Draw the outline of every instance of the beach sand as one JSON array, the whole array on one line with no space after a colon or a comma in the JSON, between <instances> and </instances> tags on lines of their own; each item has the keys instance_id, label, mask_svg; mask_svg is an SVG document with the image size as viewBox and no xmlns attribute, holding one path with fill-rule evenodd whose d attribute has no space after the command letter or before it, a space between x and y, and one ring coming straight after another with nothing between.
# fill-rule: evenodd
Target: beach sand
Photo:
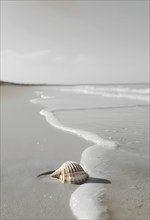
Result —
<instances>
[{"instance_id":1,"label":"beach sand","mask_svg":"<svg viewBox=\"0 0 150 220\"><path fill-rule=\"evenodd\" d=\"M85 141L81 139L66 133L64 133L48 125L43 117L38 113L42 109L40 106L34 105L29 102L35 87L7 86L1 86L1 157L1 220L8 219L42 219L75 219L70 209L69 205L70 195L77 187L76 185L65 185L58 181L58 180L47 177L41 178L36 178L37 174L57 168L65 161L72 160L79 162L81 153L88 145ZM80 149L76 149L78 145Z\"/></svg>"},{"instance_id":2,"label":"beach sand","mask_svg":"<svg viewBox=\"0 0 150 220\"><path fill-rule=\"evenodd\" d=\"M27 219L76 219L70 208L70 198L72 194L79 186L61 183L56 179L47 177L35 178L38 174L46 171L53 170L61 165L64 161L71 160L80 162L82 152L93 144L75 135L67 133L50 126L46 121L44 117L38 113L44 108L39 105L34 105L28 101L35 97L33 92L41 87L19 86L1 86L1 178L1 219L18 219L22 220ZM61 112L54 113L62 124L69 127L87 130L109 140L114 140L120 142L120 149L108 152L105 159L105 170L102 170L111 182L111 184L103 184L107 189L107 205L110 211L110 219L119 220L138 220L149 220L149 184L148 179L149 173L148 142L148 107L137 110L135 115L133 107L125 110L120 109L116 110L106 110L70 111ZM103 150L96 147L92 152L94 156L101 157ZM96 169L100 171L103 161L99 160Z\"/></svg>"}]
</instances>

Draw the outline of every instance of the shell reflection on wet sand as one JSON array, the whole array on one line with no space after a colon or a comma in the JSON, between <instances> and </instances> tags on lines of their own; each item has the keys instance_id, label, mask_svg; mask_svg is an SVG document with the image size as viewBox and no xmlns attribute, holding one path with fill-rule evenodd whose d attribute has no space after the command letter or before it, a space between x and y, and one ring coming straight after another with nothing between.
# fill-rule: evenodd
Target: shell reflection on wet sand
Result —
<instances>
[{"instance_id":1,"label":"shell reflection on wet sand","mask_svg":"<svg viewBox=\"0 0 150 220\"><path fill-rule=\"evenodd\" d=\"M63 163L61 167L54 171L50 176L56 178L58 178L61 182L65 183L76 184L80 184L86 181L88 177L88 175L84 170L78 163L72 161L68 161L64 163Z\"/></svg>"}]
</instances>

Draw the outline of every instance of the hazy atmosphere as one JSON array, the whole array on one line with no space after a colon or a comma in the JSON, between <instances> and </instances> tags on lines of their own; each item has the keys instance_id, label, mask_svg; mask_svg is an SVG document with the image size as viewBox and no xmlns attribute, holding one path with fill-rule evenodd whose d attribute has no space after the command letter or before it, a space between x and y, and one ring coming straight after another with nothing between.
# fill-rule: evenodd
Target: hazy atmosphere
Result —
<instances>
[{"instance_id":1,"label":"hazy atmosphere","mask_svg":"<svg viewBox=\"0 0 150 220\"><path fill-rule=\"evenodd\" d=\"M149 28L149 14L148 7L149 1L1 1L1 43L2 69L1 80L30 83L117 83L148 82L148 68Z\"/></svg>"},{"instance_id":2,"label":"hazy atmosphere","mask_svg":"<svg viewBox=\"0 0 150 220\"><path fill-rule=\"evenodd\" d=\"M40 0L1 0L1 77L0 81L1 103L1 196L0 219L10 220L14 219L25 220L60 220L64 219L77 220L149 220L150 206L149 150L149 96L150 92L149 85L149 1L141 0L115 0L96 1L74 0L62 1Z\"/></svg>"}]
</instances>

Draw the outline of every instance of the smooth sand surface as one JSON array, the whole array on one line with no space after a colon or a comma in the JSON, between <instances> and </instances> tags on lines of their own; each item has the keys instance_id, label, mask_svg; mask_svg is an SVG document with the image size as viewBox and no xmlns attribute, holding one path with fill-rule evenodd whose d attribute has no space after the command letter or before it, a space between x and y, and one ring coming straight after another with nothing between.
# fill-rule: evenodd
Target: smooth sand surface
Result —
<instances>
[{"instance_id":1,"label":"smooth sand surface","mask_svg":"<svg viewBox=\"0 0 150 220\"><path fill-rule=\"evenodd\" d=\"M50 126L39 113L42 107L31 103L28 101L33 97L35 97L34 91L35 87L7 86L1 86L1 219L49 219L73 219L75 218L72 213L69 206L70 194L79 186L73 185L67 185L60 182L47 176L39 178L35 178L39 173L56 169L65 161L72 160L79 162L81 153L88 145L85 141L77 137L60 131Z\"/></svg>"}]
</instances>

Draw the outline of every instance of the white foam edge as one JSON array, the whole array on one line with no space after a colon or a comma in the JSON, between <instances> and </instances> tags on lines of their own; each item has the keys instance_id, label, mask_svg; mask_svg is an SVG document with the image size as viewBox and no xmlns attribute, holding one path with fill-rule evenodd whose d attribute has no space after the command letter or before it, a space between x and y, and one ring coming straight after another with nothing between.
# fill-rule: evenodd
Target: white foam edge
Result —
<instances>
[{"instance_id":1,"label":"white foam edge","mask_svg":"<svg viewBox=\"0 0 150 220\"><path fill-rule=\"evenodd\" d=\"M105 203L106 189L102 186L100 184L96 184L92 185L92 183L85 183L76 189L72 194L70 200L70 206L74 215L75 215L77 219L98 219L105 220L109 219L109 211L106 204Z\"/></svg>"},{"instance_id":2,"label":"white foam edge","mask_svg":"<svg viewBox=\"0 0 150 220\"><path fill-rule=\"evenodd\" d=\"M60 130L63 130L64 132L68 132L76 135L82 138L95 144L97 144L103 147L111 149L115 149L115 148L119 147L119 144L113 141L106 140L91 132L79 129L76 129L62 125L60 121L54 116L54 112L53 114L49 109L44 109L40 111L40 114L45 116L47 122L54 127Z\"/></svg>"},{"instance_id":3,"label":"white foam edge","mask_svg":"<svg viewBox=\"0 0 150 220\"><path fill-rule=\"evenodd\" d=\"M74 215L79 219L94 219L105 220L109 219L109 211L107 205L107 189L104 184L100 184L95 182L88 182L87 180L87 183L85 183L76 189L72 194L70 200L70 206ZM108 150L100 147L99 145L92 145L94 146L89 147L83 151L80 163L85 170L88 171L89 177L94 177L98 178L107 179L107 172L108 174L107 165L108 161L107 160L107 154ZM101 165L100 163L101 160Z\"/></svg>"}]
</instances>

